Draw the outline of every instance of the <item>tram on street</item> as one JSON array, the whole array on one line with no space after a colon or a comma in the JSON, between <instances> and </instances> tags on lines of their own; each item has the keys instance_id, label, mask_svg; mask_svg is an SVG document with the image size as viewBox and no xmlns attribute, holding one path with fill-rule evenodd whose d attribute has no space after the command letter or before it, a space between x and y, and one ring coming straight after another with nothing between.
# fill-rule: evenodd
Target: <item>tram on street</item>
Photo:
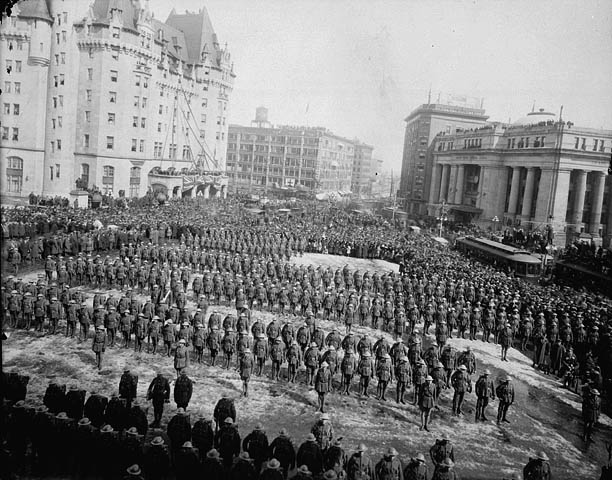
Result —
<instances>
[{"instance_id":1,"label":"tram on street","mask_svg":"<svg viewBox=\"0 0 612 480\"><path fill-rule=\"evenodd\" d=\"M496 267L514 272L516 276L535 283L539 280L541 273L542 261L528 251L500 243L489 239L468 236L457 238L455 242L455 248L467 255L484 263L489 263Z\"/></svg>"}]
</instances>

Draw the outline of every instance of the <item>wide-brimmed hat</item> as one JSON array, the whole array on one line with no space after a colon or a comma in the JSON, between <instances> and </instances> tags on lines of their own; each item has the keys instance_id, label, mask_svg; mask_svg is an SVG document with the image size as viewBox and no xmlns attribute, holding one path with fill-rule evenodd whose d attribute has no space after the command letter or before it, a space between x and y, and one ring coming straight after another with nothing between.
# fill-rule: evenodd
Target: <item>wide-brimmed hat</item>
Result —
<instances>
[{"instance_id":1,"label":"wide-brimmed hat","mask_svg":"<svg viewBox=\"0 0 612 480\"><path fill-rule=\"evenodd\" d=\"M541 451L537 453L536 458L546 461L547 461L550 459L544 451Z\"/></svg>"},{"instance_id":2,"label":"wide-brimmed hat","mask_svg":"<svg viewBox=\"0 0 612 480\"><path fill-rule=\"evenodd\" d=\"M151 445L156 446L160 446L165 444L164 440L161 436L157 436L151 441Z\"/></svg>"},{"instance_id":3,"label":"wide-brimmed hat","mask_svg":"<svg viewBox=\"0 0 612 480\"><path fill-rule=\"evenodd\" d=\"M358 452L363 452L367 451L367 448L364 443L360 443L357 449Z\"/></svg>"},{"instance_id":4,"label":"wide-brimmed hat","mask_svg":"<svg viewBox=\"0 0 612 480\"><path fill-rule=\"evenodd\" d=\"M215 449L211 449L211 450L207 452L206 457L207 455L207 458L215 459L219 459L220 457L220 456L219 452Z\"/></svg>"},{"instance_id":5,"label":"wide-brimmed hat","mask_svg":"<svg viewBox=\"0 0 612 480\"><path fill-rule=\"evenodd\" d=\"M313 433L309 433L306 438L306 441L313 442L317 441L316 440L316 438Z\"/></svg>"},{"instance_id":6,"label":"wide-brimmed hat","mask_svg":"<svg viewBox=\"0 0 612 480\"><path fill-rule=\"evenodd\" d=\"M91 425L91 421L86 417L83 417L78 421L78 425L81 426L86 426Z\"/></svg>"},{"instance_id":7,"label":"wide-brimmed hat","mask_svg":"<svg viewBox=\"0 0 612 480\"><path fill-rule=\"evenodd\" d=\"M126 471L129 476L138 476L142 474L140 467L136 464L135 464L126 469Z\"/></svg>"},{"instance_id":8,"label":"wide-brimmed hat","mask_svg":"<svg viewBox=\"0 0 612 480\"><path fill-rule=\"evenodd\" d=\"M229 424L230 425L234 423L232 418L230 417L226 417L224 421L225 424Z\"/></svg>"},{"instance_id":9,"label":"wide-brimmed hat","mask_svg":"<svg viewBox=\"0 0 612 480\"><path fill-rule=\"evenodd\" d=\"M280 462L275 458L273 458L267 462L267 468L269 469L276 470L280 468Z\"/></svg>"}]
</instances>

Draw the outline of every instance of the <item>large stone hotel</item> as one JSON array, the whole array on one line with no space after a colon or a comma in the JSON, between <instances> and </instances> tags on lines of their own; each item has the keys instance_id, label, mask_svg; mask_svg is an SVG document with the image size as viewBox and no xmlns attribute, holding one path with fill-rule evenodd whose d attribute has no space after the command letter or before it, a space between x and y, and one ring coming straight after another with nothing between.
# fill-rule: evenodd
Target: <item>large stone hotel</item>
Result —
<instances>
[{"instance_id":1,"label":"large stone hotel","mask_svg":"<svg viewBox=\"0 0 612 480\"><path fill-rule=\"evenodd\" d=\"M215 173L225 171L229 101L235 75L227 47L219 42L206 11L178 14L173 10L165 22L155 19L146 1L114 0L96 0L92 3L79 0L25 0L15 5L9 18L3 18L0 34L2 106L0 156L1 167L0 186L4 200L19 200L31 194L68 196L79 180L80 186L97 186L101 192L116 196L121 192L127 197L143 196L149 188L177 195L188 189L179 173L207 172L210 178L222 178ZM226 185L212 182L204 186L208 195L211 187L218 194ZM192 185L199 182L192 177Z\"/></svg>"},{"instance_id":2,"label":"large stone hotel","mask_svg":"<svg viewBox=\"0 0 612 480\"><path fill-rule=\"evenodd\" d=\"M561 121L557 115L537 109L511 124L490 122L482 109L425 103L408 116L400 193L408 212L415 216L439 217L442 211L453 220L499 229L518 227L528 230L553 229L555 244L561 245L581 237L609 244L612 239L612 182L608 172L612 143L612 131L576 126L570 121Z\"/></svg>"}]
</instances>

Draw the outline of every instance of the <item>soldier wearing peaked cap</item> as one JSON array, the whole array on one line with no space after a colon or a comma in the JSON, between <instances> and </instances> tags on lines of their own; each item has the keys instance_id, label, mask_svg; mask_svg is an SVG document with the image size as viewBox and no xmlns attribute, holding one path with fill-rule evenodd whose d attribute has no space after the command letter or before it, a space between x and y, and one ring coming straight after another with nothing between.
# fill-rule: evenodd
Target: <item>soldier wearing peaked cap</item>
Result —
<instances>
[{"instance_id":1,"label":"soldier wearing peaked cap","mask_svg":"<svg viewBox=\"0 0 612 480\"><path fill-rule=\"evenodd\" d=\"M93 338L92 346L92 350L96 356L96 366L99 371L102 367L102 358L106 348L106 334L103 326L98 326Z\"/></svg>"}]
</instances>

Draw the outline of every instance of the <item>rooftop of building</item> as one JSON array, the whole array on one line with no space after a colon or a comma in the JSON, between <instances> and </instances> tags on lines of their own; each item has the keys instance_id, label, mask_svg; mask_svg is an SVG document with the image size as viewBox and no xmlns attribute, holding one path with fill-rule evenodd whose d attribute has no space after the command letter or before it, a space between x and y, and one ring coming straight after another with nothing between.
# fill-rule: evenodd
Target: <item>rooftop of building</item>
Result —
<instances>
[{"instance_id":1,"label":"rooftop of building","mask_svg":"<svg viewBox=\"0 0 612 480\"><path fill-rule=\"evenodd\" d=\"M48 6L46 0L21 0L16 6L15 10L19 17L40 19L48 21L53 23L53 20L49 12Z\"/></svg>"},{"instance_id":2,"label":"rooftop of building","mask_svg":"<svg viewBox=\"0 0 612 480\"><path fill-rule=\"evenodd\" d=\"M222 51L219 46L217 37L206 9L202 8L197 12L191 12L187 11L183 14L179 14L173 9L165 22L156 19L150 14L151 27L154 31L156 41L160 41L159 32L161 32L161 41L167 43L168 54L188 64L202 63L205 55L215 66L220 64ZM119 12L121 24L124 28L138 34L138 25L142 18L144 13L148 13L148 1L143 8L131 0L94 0L88 14L94 23L109 26L114 11ZM45 4L45 0L24 0L28 3L40 3Z\"/></svg>"},{"instance_id":3,"label":"rooftop of building","mask_svg":"<svg viewBox=\"0 0 612 480\"><path fill-rule=\"evenodd\" d=\"M430 103L426 104L422 104L410 113L405 119L407 123L419 115L432 114L442 114L455 117L471 118L475 120L480 120L485 121L489 118L485 113L484 109L443 104L439 103Z\"/></svg>"}]
</instances>

